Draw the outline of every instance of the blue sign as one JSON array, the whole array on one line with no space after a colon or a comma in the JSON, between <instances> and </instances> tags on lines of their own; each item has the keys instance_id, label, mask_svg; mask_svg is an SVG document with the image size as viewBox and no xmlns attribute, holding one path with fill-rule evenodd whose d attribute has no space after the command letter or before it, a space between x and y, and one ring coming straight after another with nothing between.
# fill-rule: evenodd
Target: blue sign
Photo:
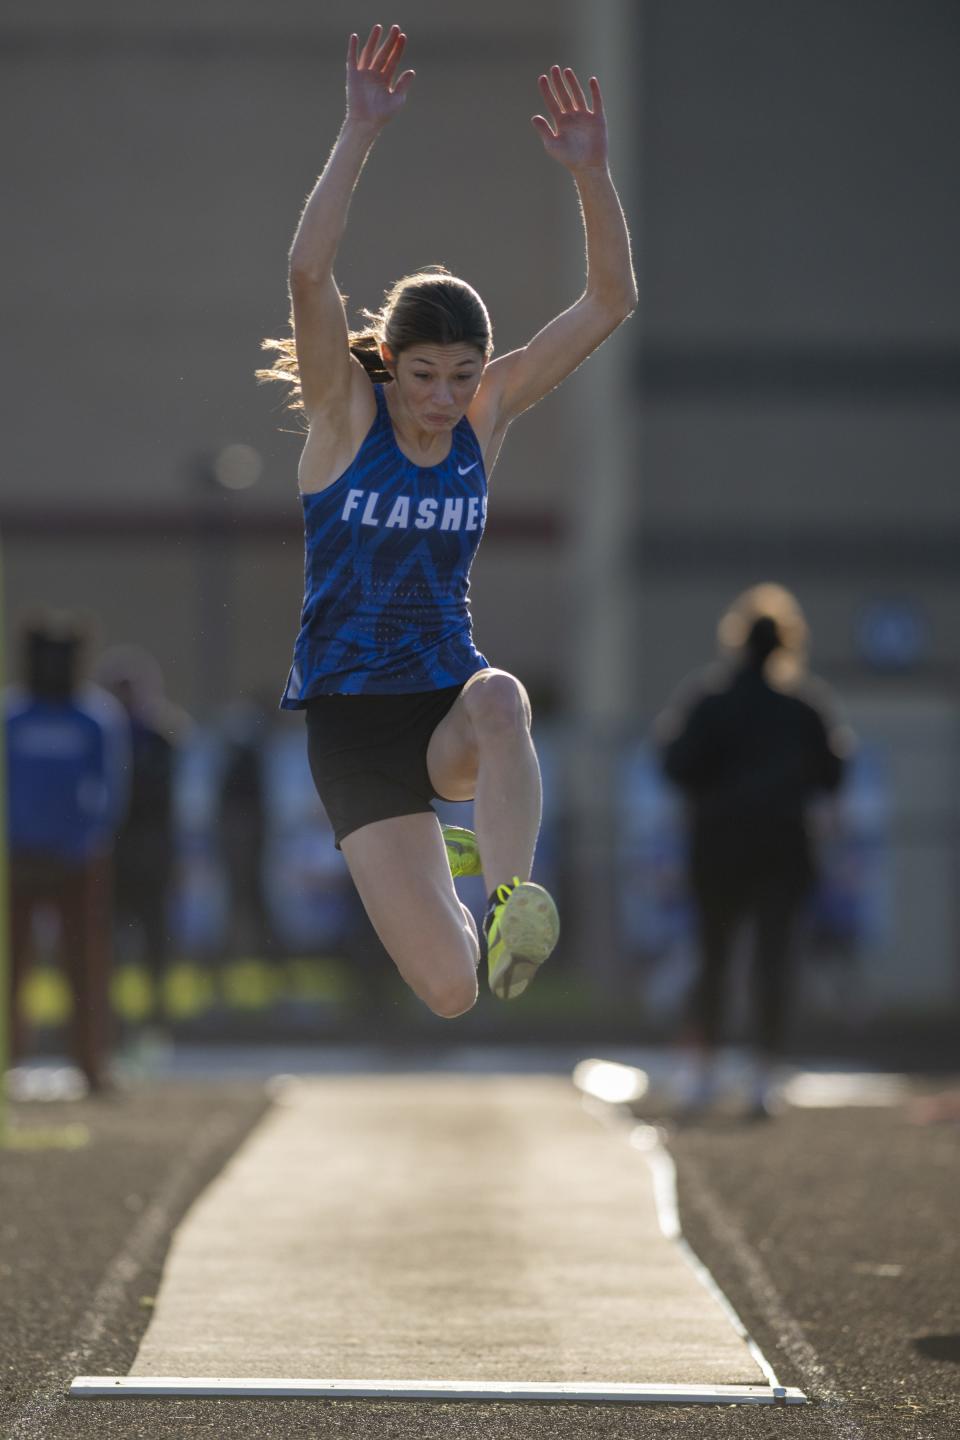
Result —
<instances>
[{"instance_id":1,"label":"blue sign","mask_svg":"<svg viewBox=\"0 0 960 1440\"><path fill-rule=\"evenodd\" d=\"M928 647L929 633L927 619L920 606L910 599L891 598L871 601L862 608L857 621L857 647L864 660L877 669L902 670L912 667L925 658Z\"/></svg>"}]
</instances>

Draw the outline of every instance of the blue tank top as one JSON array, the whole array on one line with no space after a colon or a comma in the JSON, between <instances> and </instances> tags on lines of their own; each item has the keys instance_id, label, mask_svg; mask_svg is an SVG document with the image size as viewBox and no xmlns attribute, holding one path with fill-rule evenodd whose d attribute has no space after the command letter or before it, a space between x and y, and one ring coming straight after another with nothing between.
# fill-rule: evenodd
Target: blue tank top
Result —
<instances>
[{"instance_id":1,"label":"blue tank top","mask_svg":"<svg viewBox=\"0 0 960 1440\"><path fill-rule=\"evenodd\" d=\"M489 664L473 645L469 601L469 570L486 522L486 476L478 439L465 416L453 429L450 455L436 466L421 467L404 455L397 444L382 385L374 385L377 415L353 462L338 479L321 492L302 494L305 531L305 586L301 625L281 708L297 709L313 696L328 694L389 694L428 691L460 683Z\"/></svg>"}]
</instances>

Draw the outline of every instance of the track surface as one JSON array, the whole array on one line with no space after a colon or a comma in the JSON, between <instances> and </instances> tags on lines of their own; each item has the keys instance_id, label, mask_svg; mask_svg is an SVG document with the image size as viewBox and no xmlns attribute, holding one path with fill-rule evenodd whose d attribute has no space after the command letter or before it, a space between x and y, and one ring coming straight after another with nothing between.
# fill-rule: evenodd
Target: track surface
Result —
<instances>
[{"instance_id":1,"label":"track surface","mask_svg":"<svg viewBox=\"0 0 960 1440\"><path fill-rule=\"evenodd\" d=\"M239 1082L153 1085L111 1102L18 1107L17 1117L31 1126L86 1122L93 1138L84 1150L4 1153L0 1158L0 1432L4 1440L56 1440L67 1437L336 1437L436 1440L478 1436L531 1440L590 1437L823 1437L828 1440L943 1440L960 1434L960 1268L955 1220L960 1134L956 1125L913 1125L906 1109L804 1111L760 1127L720 1121L688 1128L672 1137L685 1234L737 1307L784 1382L803 1387L817 1403L795 1409L442 1404L403 1402L193 1400L70 1401L65 1390L76 1373L127 1373L145 1329L171 1232L180 1217L264 1111L262 1086Z\"/></svg>"}]
</instances>

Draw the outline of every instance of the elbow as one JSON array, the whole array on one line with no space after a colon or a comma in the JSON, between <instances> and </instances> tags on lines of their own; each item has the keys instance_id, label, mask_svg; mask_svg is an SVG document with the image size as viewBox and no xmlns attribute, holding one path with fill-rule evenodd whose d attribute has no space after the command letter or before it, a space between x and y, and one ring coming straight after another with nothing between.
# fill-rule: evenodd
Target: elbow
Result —
<instances>
[{"instance_id":1,"label":"elbow","mask_svg":"<svg viewBox=\"0 0 960 1440\"><path fill-rule=\"evenodd\" d=\"M608 334L611 333L633 314L638 304L638 292L635 280L631 276L629 280L615 286L607 286L595 293L594 302L603 315Z\"/></svg>"},{"instance_id":2,"label":"elbow","mask_svg":"<svg viewBox=\"0 0 960 1440\"><path fill-rule=\"evenodd\" d=\"M638 301L636 289L623 293L611 298L606 307L606 326L608 335L612 335L635 311Z\"/></svg>"},{"instance_id":3,"label":"elbow","mask_svg":"<svg viewBox=\"0 0 960 1440\"><path fill-rule=\"evenodd\" d=\"M616 297L616 307L618 315L618 323L622 323L634 313L638 305L639 297L638 289L635 278L631 275L629 281L625 284Z\"/></svg>"},{"instance_id":4,"label":"elbow","mask_svg":"<svg viewBox=\"0 0 960 1440\"><path fill-rule=\"evenodd\" d=\"M318 264L316 258L308 256L294 247L290 254L288 266L288 276L290 287L292 292L317 285L325 279L329 272L322 264Z\"/></svg>"},{"instance_id":5,"label":"elbow","mask_svg":"<svg viewBox=\"0 0 960 1440\"><path fill-rule=\"evenodd\" d=\"M622 304L616 310L616 318L614 328L618 328L622 324L628 320L634 313L637 307L638 299L635 291L631 297L625 297Z\"/></svg>"}]
</instances>

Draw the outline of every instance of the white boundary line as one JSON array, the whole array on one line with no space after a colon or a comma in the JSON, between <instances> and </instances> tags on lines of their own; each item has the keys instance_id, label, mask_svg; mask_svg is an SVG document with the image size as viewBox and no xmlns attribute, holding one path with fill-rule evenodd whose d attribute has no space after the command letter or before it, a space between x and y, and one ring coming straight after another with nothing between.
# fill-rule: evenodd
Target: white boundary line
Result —
<instances>
[{"instance_id":1,"label":"white boundary line","mask_svg":"<svg viewBox=\"0 0 960 1440\"><path fill-rule=\"evenodd\" d=\"M195 1397L378 1398L422 1400L614 1402L650 1403L763 1405L804 1403L805 1398L799 1390L758 1386L720 1386L595 1383L539 1383L413 1380L340 1380L220 1378L206 1377L139 1377L79 1376L71 1384L71 1397L84 1398L147 1396Z\"/></svg>"},{"instance_id":2,"label":"white boundary line","mask_svg":"<svg viewBox=\"0 0 960 1440\"><path fill-rule=\"evenodd\" d=\"M691 1182L689 1199L720 1244L724 1246L738 1266L748 1289L767 1321L778 1333L780 1345L808 1383L816 1386L823 1415L830 1429L842 1440L868 1440L855 1418L837 1411L845 1402L842 1394L798 1323L787 1310L777 1289L760 1258L740 1228L722 1207L705 1182L698 1164L687 1157L683 1168Z\"/></svg>"},{"instance_id":3,"label":"white boundary line","mask_svg":"<svg viewBox=\"0 0 960 1440\"><path fill-rule=\"evenodd\" d=\"M747 1330L739 1315L708 1269L699 1258L682 1234L677 1201L677 1175L674 1161L654 1130L652 1143L649 1137L652 1127L641 1125L632 1130L629 1138L632 1146L644 1153L653 1174L655 1202L662 1234L675 1241L686 1261L700 1282L718 1302L735 1331L741 1336L754 1360L765 1376L772 1389L783 1390L773 1368Z\"/></svg>"},{"instance_id":4,"label":"white boundary line","mask_svg":"<svg viewBox=\"0 0 960 1440\"><path fill-rule=\"evenodd\" d=\"M773 1368L749 1332L727 1296L683 1236L679 1213L676 1166L657 1129L650 1125L636 1122L627 1106L609 1098L603 1093L615 1071L623 1071L624 1091L631 1067L586 1060L574 1068L573 1083L581 1091L585 1108L604 1124L613 1123L627 1133L628 1143L644 1156L651 1171L656 1212L662 1234L673 1241L699 1281L720 1305L734 1329L741 1336L754 1360L767 1379L772 1403L804 1404L809 1399L802 1390L781 1386ZM603 1066L603 1083L594 1088L591 1082L594 1068ZM639 1082L642 1072L635 1072L634 1091L641 1094L647 1087Z\"/></svg>"}]
</instances>

